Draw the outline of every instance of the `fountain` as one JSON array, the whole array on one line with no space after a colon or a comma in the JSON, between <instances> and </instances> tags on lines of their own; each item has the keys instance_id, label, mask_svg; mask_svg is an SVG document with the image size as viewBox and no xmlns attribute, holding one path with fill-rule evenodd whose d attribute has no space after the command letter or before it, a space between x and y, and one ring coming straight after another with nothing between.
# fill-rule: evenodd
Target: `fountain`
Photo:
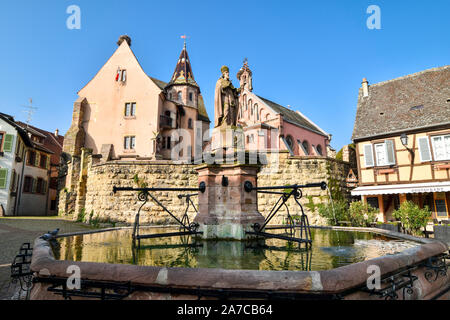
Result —
<instances>
[{"instance_id":1,"label":"fountain","mask_svg":"<svg viewBox=\"0 0 450 320\"><path fill-rule=\"evenodd\" d=\"M450 276L447 272L448 245L431 239L422 239L386 230L367 228L346 228L312 229L300 201L304 187L327 189L326 183L297 184L286 186L258 186L257 174L262 164L251 160L250 155L244 150L242 129L236 125L238 89L233 87L228 76L228 68L222 66L222 76L216 84L215 121L210 158L215 158L215 162L198 165L198 188L148 188L114 187L113 192L134 191L142 203L137 213L132 229L122 228L97 232L56 236L60 245L53 249L50 244L52 239L36 239L31 263L35 284L31 293L31 299L49 299L73 297L111 299L183 299L205 297L215 298L306 299L424 299L449 297ZM157 229L140 227L140 210L150 200L160 206L177 223L178 229ZM158 191L173 192L196 192L178 195L180 199L185 198L188 206L193 206L198 215L190 222L187 209L181 218L171 212L153 193ZM291 198L297 203L300 214L300 223L296 224L287 210L287 225L279 226L269 224ZM258 211L257 193L269 193L279 198L272 210L264 216ZM74 266L79 267L82 288L67 288L68 270ZM382 288L372 288L367 284L368 270L374 266L380 268ZM198 211L191 199L198 195Z\"/></svg>"}]
</instances>

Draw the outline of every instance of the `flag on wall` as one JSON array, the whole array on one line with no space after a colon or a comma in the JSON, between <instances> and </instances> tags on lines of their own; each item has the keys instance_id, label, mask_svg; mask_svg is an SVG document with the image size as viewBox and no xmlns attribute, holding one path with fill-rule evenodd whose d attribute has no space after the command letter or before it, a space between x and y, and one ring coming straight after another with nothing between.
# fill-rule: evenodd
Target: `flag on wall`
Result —
<instances>
[{"instance_id":1,"label":"flag on wall","mask_svg":"<svg viewBox=\"0 0 450 320\"><path fill-rule=\"evenodd\" d=\"M116 78L115 76L115 81L118 81L120 76L120 68L118 68L117 71Z\"/></svg>"}]
</instances>

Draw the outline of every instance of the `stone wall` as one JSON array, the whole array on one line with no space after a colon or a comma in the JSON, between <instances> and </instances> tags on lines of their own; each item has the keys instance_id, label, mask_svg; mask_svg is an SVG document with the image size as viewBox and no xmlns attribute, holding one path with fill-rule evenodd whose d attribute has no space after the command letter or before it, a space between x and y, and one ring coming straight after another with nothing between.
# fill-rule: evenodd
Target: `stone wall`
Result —
<instances>
[{"instance_id":1,"label":"stone wall","mask_svg":"<svg viewBox=\"0 0 450 320\"><path fill-rule=\"evenodd\" d=\"M196 165L178 164L168 161L112 161L105 163L96 163L96 160L89 156L86 175L78 185L78 190L67 190L77 194L77 210L70 212L66 211L68 207L64 200L72 197L61 196L60 210L65 214L71 214L73 219L77 219L81 214L86 221L93 220L132 223L136 213L142 203L137 199L137 193L128 191L113 193L113 186L124 187L137 187L134 177L138 176L140 181L145 183L150 187L198 187L198 177L195 169ZM269 162L258 175L258 186L268 186L311 183L325 181L342 187L342 191L345 197L349 194L345 187L345 181L349 168L349 164L329 158L317 157L290 157L288 153L284 153L269 155ZM141 210L141 222L147 224L173 224L174 220L157 204L150 200ZM186 207L186 199L178 199L179 192L154 192L154 196L179 218L184 214ZM300 203L304 204L309 202L308 195L316 203L328 201L327 191L323 191L319 188L305 189ZM260 194L258 200L258 209L266 217L280 196L275 195ZM304 205L304 210L308 214L311 224L325 224L323 220L315 213L311 213ZM276 224L283 223L286 216L286 210L284 207L270 222ZM300 214L299 208L294 199L289 199L288 204L291 215ZM190 221L195 217L195 211L191 208L189 212ZM194 201L197 207L197 198L193 197Z\"/></svg>"}]
</instances>

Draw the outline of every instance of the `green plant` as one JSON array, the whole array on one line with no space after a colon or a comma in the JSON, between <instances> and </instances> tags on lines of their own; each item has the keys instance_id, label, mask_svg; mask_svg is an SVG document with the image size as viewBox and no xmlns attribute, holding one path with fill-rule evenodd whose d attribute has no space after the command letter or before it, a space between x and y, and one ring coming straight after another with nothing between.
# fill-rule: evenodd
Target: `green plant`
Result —
<instances>
[{"instance_id":1,"label":"green plant","mask_svg":"<svg viewBox=\"0 0 450 320\"><path fill-rule=\"evenodd\" d=\"M79 213L77 217L77 220L75 221L80 222L84 222L86 213L85 212L85 208L83 208Z\"/></svg>"},{"instance_id":2,"label":"green plant","mask_svg":"<svg viewBox=\"0 0 450 320\"><path fill-rule=\"evenodd\" d=\"M140 179L137 173L133 176L133 180L136 185L140 188L147 188L148 184Z\"/></svg>"},{"instance_id":3,"label":"green plant","mask_svg":"<svg viewBox=\"0 0 450 320\"><path fill-rule=\"evenodd\" d=\"M316 205L313 200L313 196L312 195L308 195L307 197L308 201L309 202L304 205L304 206L310 210L310 212L315 212L316 210Z\"/></svg>"},{"instance_id":4,"label":"green plant","mask_svg":"<svg viewBox=\"0 0 450 320\"><path fill-rule=\"evenodd\" d=\"M426 227L428 220L431 215L431 212L427 205L422 209L412 201L406 201L401 204L399 209L393 212L393 216L397 219L401 221L402 225L405 229L411 233L416 235L420 235L420 229Z\"/></svg>"},{"instance_id":5,"label":"green plant","mask_svg":"<svg viewBox=\"0 0 450 320\"><path fill-rule=\"evenodd\" d=\"M372 207L366 203L361 201L355 201L350 204L348 212L349 218L349 222L350 220L352 226L358 227L362 227L369 226L376 221L378 212L378 210Z\"/></svg>"},{"instance_id":6,"label":"green plant","mask_svg":"<svg viewBox=\"0 0 450 320\"><path fill-rule=\"evenodd\" d=\"M339 200L331 202L325 203L321 203L316 205L319 215L327 219L328 225L336 225L340 221L348 221L348 202L345 200Z\"/></svg>"}]
</instances>

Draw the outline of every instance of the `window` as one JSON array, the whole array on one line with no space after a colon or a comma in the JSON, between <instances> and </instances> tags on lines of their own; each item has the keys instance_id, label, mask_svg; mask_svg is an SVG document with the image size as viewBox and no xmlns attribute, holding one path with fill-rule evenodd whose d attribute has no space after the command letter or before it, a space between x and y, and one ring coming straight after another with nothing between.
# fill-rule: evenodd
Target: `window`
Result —
<instances>
[{"instance_id":1,"label":"window","mask_svg":"<svg viewBox=\"0 0 450 320\"><path fill-rule=\"evenodd\" d=\"M42 154L40 158L40 168L45 168L43 169L47 168L47 159L48 159L47 155Z\"/></svg>"},{"instance_id":2,"label":"window","mask_svg":"<svg viewBox=\"0 0 450 320\"><path fill-rule=\"evenodd\" d=\"M2 146L3 148L4 133L2 132L0 132L0 152L4 150L3 149Z\"/></svg>"},{"instance_id":3,"label":"window","mask_svg":"<svg viewBox=\"0 0 450 320\"><path fill-rule=\"evenodd\" d=\"M177 96L177 100L180 101L182 100L182 92L180 91L178 91Z\"/></svg>"},{"instance_id":4,"label":"window","mask_svg":"<svg viewBox=\"0 0 450 320\"><path fill-rule=\"evenodd\" d=\"M259 122L260 117L259 119L259 116L258 105L256 104L255 103L255 107L256 117Z\"/></svg>"},{"instance_id":5,"label":"window","mask_svg":"<svg viewBox=\"0 0 450 320\"><path fill-rule=\"evenodd\" d=\"M7 179L8 169L0 169L0 189L5 189L7 184Z\"/></svg>"},{"instance_id":6,"label":"window","mask_svg":"<svg viewBox=\"0 0 450 320\"><path fill-rule=\"evenodd\" d=\"M126 103L125 104L125 115L126 117L130 117L135 116L136 110L136 103L134 102L128 102Z\"/></svg>"},{"instance_id":7,"label":"window","mask_svg":"<svg viewBox=\"0 0 450 320\"><path fill-rule=\"evenodd\" d=\"M292 136L288 135L286 138L286 141L290 149L293 150L294 148L294 146Z\"/></svg>"},{"instance_id":8,"label":"window","mask_svg":"<svg viewBox=\"0 0 450 320\"><path fill-rule=\"evenodd\" d=\"M367 200L367 204L376 209L379 209L379 206L378 197L368 197Z\"/></svg>"},{"instance_id":9,"label":"window","mask_svg":"<svg viewBox=\"0 0 450 320\"><path fill-rule=\"evenodd\" d=\"M308 141L304 140L302 143L302 147L304 148L302 148L305 154L305 155L309 155L310 154L309 149L309 145Z\"/></svg>"},{"instance_id":10,"label":"window","mask_svg":"<svg viewBox=\"0 0 450 320\"><path fill-rule=\"evenodd\" d=\"M28 160L27 164L30 166L34 166L36 162L36 153L37 152L29 150L31 151L28 151Z\"/></svg>"},{"instance_id":11,"label":"window","mask_svg":"<svg viewBox=\"0 0 450 320\"><path fill-rule=\"evenodd\" d=\"M193 101L193 94L191 91L189 94L189 101Z\"/></svg>"},{"instance_id":12,"label":"window","mask_svg":"<svg viewBox=\"0 0 450 320\"><path fill-rule=\"evenodd\" d=\"M170 92L169 95L169 100L172 100L172 92Z\"/></svg>"},{"instance_id":13,"label":"window","mask_svg":"<svg viewBox=\"0 0 450 320\"><path fill-rule=\"evenodd\" d=\"M192 121L192 120L190 117L188 120L188 128L191 129L193 128Z\"/></svg>"},{"instance_id":14,"label":"window","mask_svg":"<svg viewBox=\"0 0 450 320\"><path fill-rule=\"evenodd\" d=\"M14 135L6 134L4 137L3 147L1 151L7 152L11 152L13 148ZM3 137L2 138L3 140Z\"/></svg>"},{"instance_id":15,"label":"window","mask_svg":"<svg viewBox=\"0 0 450 320\"><path fill-rule=\"evenodd\" d=\"M166 142L167 140L167 149L170 149L171 147L171 137L169 137L171 136L167 137Z\"/></svg>"},{"instance_id":16,"label":"window","mask_svg":"<svg viewBox=\"0 0 450 320\"><path fill-rule=\"evenodd\" d=\"M36 184L36 193L41 193L39 194L43 193L43 180L42 178L38 178Z\"/></svg>"},{"instance_id":17,"label":"window","mask_svg":"<svg viewBox=\"0 0 450 320\"><path fill-rule=\"evenodd\" d=\"M394 145L393 141L391 140L387 140L383 143L378 143L374 145L376 158L377 166L384 166L391 165L395 164Z\"/></svg>"},{"instance_id":18,"label":"window","mask_svg":"<svg viewBox=\"0 0 450 320\"><path fill-rule=\"evenodd\" d=\"M125 137L124 138L124 149L127 150L134 150L135 148L135 136L127 136Z\"/></svg>"},{"instance_id":19,"label":"window","mask_svg":"<svg viewBox=\"0 0 450 320\"><path fill-rule=\"evenodd\" d=\"M33 182L33 178L28 176L26 178L25 176L24 183L23 192L31 193L32 191Z\"/></svg>"},{"instance_id":20,"label":"window","mask_svg":"<svg viewBox=\"0 0 450 320\"><path fill-rule=\"evenodd\" d=\"M450 135L445 135L441 136L435 136L431 138L433 148L434 156L434 160L438 161L443 160L450 160Z\"/></svg>"},{"instance_id":21,"label":"window","mask_svg":"<svg viewBox=\"0 0 450 320\"><path fill-rule=\"evenodd\" d=\"M322 148L321 145L317 145L316 149L318 154L322 156L323 154Z\"/></svg>"}]
</instances>

